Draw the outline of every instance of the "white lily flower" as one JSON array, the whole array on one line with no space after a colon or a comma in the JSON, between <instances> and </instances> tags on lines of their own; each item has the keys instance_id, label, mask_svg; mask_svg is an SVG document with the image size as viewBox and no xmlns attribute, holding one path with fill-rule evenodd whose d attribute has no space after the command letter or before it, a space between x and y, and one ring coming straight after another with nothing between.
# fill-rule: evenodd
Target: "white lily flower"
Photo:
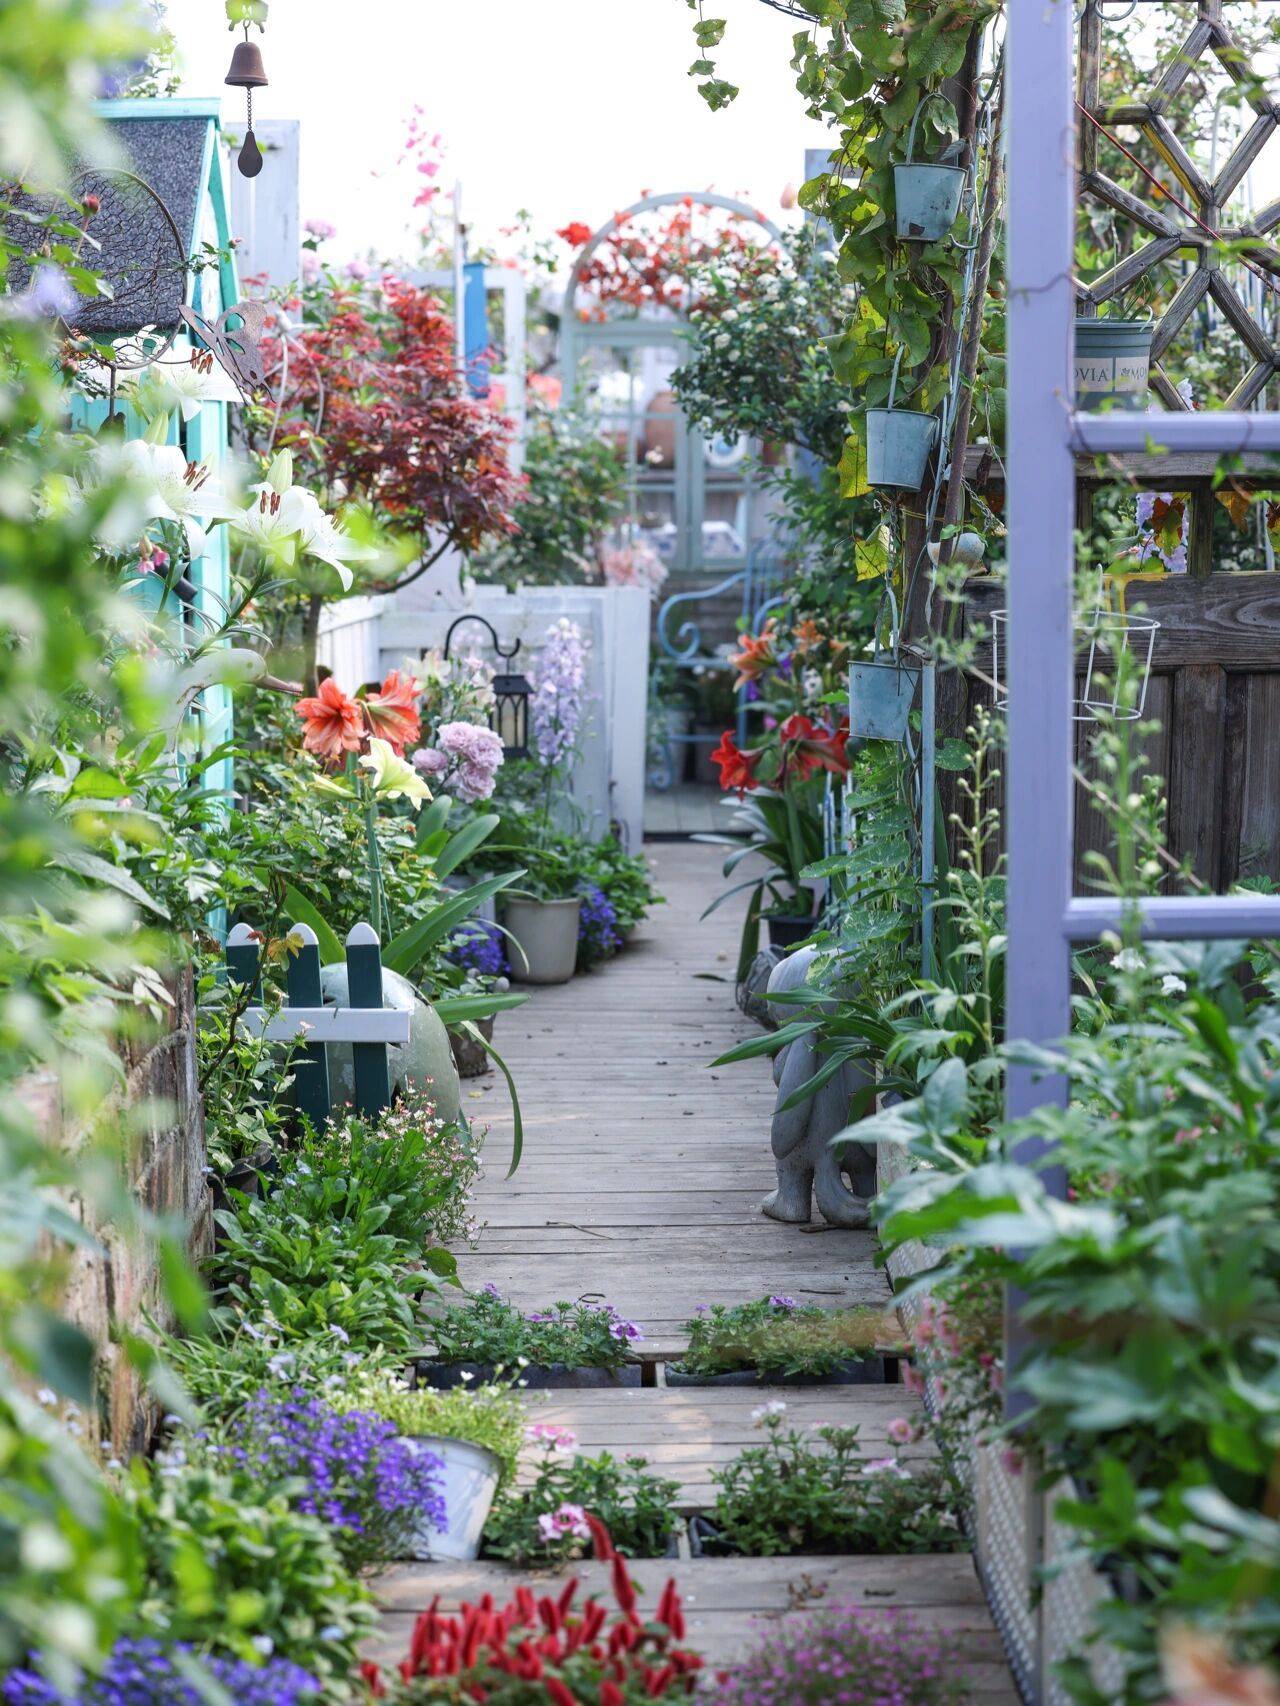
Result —
<instances>
[{"instance_id":1,"label":"white lily flower","mask_svg":"<svg viewBox=\"0 0 1280 1706\"><path fill-rule=\"evenodd\" d=\"M433 797L429 788L411 764L395 752L390 743L379 737L372 737L369 743L369 751L358 759L359 765L371 772L375 791L379 796L391 799L403 797L409 800L414 811L418 810L424 801L429 802Z\"/></svg>"},{"instance_id":2,"label":"white lily flower","mask_svg":"<svg viewBox=\"0 0 1280 1706\"><path fill-rule=\"evenodd\" d=\"M127 387L132 402L147 419L178 409L185 422L194 418L206 402L242 403L240 388L211 351L197 349L188 338L178 338L165 354L137 372L120 374L120 379Z\"/></svg>"},{"instance_id":3,"label":"white lily flower","mask_svg":"<svg viewBox=\"0 0 1280 1706\"><path fill-rule=\"evenodd\" d=\"M206 523L233 517L237 512L225 497L207 462L190 462L177 446L138 439L125 443L121 455L122 472L137 491L147 520L164 519L181 524L187 539L190 556L194 560L202 556L207 542Z\"/></svg>"},{"instance_id":4,"label":"white lily flower","mask_svg":"<svg viewBox=\"0 0 1280 1706\"><path fill-rule=\"evenodd\" d=\"M311 492L292 484L292 455L284 450L272 461L266 481L250 489L254 495L251 504L233 519L233 526L253 545L291 565L305 555L324 562L336 571L345 591L354 583L347 562L369 559L377 553L349 537L322 508Z\"/></svg>"}]
</instances>

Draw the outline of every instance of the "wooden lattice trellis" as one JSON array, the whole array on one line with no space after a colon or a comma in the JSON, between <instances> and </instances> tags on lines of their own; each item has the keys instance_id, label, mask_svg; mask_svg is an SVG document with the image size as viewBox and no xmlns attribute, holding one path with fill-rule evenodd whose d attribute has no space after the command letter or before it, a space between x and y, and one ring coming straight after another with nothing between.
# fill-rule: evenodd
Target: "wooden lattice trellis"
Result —
<instances>
[{"instance_id":1,"label":"wooden lattice trellis","mask_svg":"<svg viewBox=\"0 0 1280 1706\"><path fill-rule=\"evenodd\" d=\"M1273 200L1249 219L1231 223L1226 210L1249 170L1280 127L1280 105L1265 92L1223 16L1224 0L1198 0L1197 16L1185 40L1158 70L1148 92L1140 100L1102 105L1099 98L1104 19L1100 0L1087 0L1080 22L1078 103L1082 109L1079 152L1080 187L1148 234L1150 240L1078 292L1079 312L1090 315L1158 265L1191 251L1196 261L1155 326L1152 344L1151 385L1168 409L1189 408L1159 361L1198 306L1210 296L1252 358L1252 365L1224 401L1226 409L1247 409L1280 368L1280 350L1249 312L1223 265L1222 243L1247 243L1250 262L1271 278L1280 274L1280 250L1264 239L1280 224L1280 199ZM1169 121L1168 111L1190 75L1208 54L1236 85L1256 117L1211 180L1199 167ZM1175 178L1188 199L1181 207L1153 187L1153 200L1136 195L1098 169L1100 126L1135 127Z\"/></svg>"}]
</instances>

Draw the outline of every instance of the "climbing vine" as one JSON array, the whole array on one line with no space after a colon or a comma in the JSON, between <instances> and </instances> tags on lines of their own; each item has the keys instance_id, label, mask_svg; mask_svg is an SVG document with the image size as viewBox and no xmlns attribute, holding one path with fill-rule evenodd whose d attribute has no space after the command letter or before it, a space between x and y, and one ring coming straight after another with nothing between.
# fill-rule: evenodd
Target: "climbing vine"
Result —
<instances>
[{"instance_id":1,"label":"climbing vine","mask_svg":"<svg viewBox=\"0 0 1280 1706\"><path fill-rule=\"evenodd\" d=\"M827 222L838 246L838 272L856 290L855 306L829 344L834 373L849 387L857 404L843 466L844 490L851 496L864 489L861 471L866 409L887 400L895 361L901 353L897 401L925 411L935 409L947 391L964 309L968 204L963 205L956 230L936 243L904 243L897 238L894 217L894 165L905 160L913 119L915 159L968 164L982 145L978 121L994 75L983 63L983 44L1000 0L812 0L813 24L793 37L792 67L809 115L826 122L835 133L828 169L804 183L800 205ZM732 86L715 77L708 51L722 42L725 21L705 19L700 12L695 34L703 56L692 69L706 78L699 90L714 108L732 99Z\"/></svg>"}]
</instances>

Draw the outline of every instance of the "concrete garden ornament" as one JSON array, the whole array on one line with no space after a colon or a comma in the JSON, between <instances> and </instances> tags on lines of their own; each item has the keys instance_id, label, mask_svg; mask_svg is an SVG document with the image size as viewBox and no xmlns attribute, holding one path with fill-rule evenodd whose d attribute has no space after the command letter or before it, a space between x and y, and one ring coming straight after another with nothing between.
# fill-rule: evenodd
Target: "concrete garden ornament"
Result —
<instances>
[{"instance_id":1,"label":"concrete garden ornament","mask_svg":"<svg viewBox=\"0 0 1280 1706\"><path fill-rule=\"evenodd\" d=\"M869 1224L868 1202L876 1188L876 1152L873 1144L851 1143L836 1152L829 1140L847 1125L850 1097L869 1082L869 1073L855 1063L848 1063L810 1098L784 1111L783 1105L792 1092L813 1077L823 1060L807 1036L790 1043L776 1055L773 1072L779 1095L770 1131L778 1184L761 1205L763 1213L782 1222L803 1223L810 1220L813 1203L829 1225L856 1229ZM768 995L786 995L803 987L818 950L806 947L782 960L769 978ZM781 1025L796 1017L794 1007L775 1002L769 1011Z\"/></svg>"}]
</instances>

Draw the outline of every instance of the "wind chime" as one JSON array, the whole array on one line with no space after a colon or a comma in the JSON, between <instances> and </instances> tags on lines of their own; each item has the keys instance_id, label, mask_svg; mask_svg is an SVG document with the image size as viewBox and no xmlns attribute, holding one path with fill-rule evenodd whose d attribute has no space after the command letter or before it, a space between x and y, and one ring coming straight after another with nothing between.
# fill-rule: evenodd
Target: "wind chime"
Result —
<instances>
[{"instance_id":1,"label":"wind chime","mask_svg":"<svg viewBox=\"0 0 1280 1706\"><path fill-rule=\"evenodd\" d=\"M267 14L267 0L227 0L227 13L231 28L243 27L244 39L236 44L230 68L225 79L226 85L245 89L246 95L247 117L245 137L237 159L239 173L248 178L256 177L262 170L263 156L255 137L253 127L253 93L255 88L267 86L268 82L260 47L249 38L250 27L256 24L260 31L264 28Z\"/></svg>"}]
</instances>

